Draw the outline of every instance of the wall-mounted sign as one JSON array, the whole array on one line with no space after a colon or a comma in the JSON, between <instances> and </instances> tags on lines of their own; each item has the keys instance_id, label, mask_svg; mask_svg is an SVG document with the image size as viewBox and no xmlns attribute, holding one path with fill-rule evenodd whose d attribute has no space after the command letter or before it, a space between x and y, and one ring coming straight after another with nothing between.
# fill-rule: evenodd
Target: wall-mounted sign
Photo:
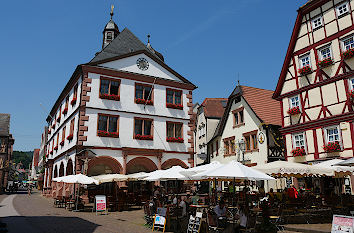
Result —
<instances>
[{"instance_id":1,"label":"wall-mounted sign","mask_svg":"<svg viewBox=\"0 0 354 233\"><path fill-rule=\"evenodd\" d=\"M265 136L263 132L260 131L258 134L258 142L261 144L263 144L265 140Z\"/></svg>"}]
</instances>

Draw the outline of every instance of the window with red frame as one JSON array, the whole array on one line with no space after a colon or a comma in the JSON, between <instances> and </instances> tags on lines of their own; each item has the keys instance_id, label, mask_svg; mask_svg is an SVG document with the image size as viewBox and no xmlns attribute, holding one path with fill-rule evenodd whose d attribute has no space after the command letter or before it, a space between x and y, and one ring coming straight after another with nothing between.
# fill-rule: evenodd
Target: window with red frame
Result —
<instances>
[{"instance_id":1,"label":"window with red frame","mask_svg":"<svg viewBox=\"0 0 354 233\"><path fill-rule=\"evenodd\" d=\"M167 107L177 108L181 108L182 106L182 91L180 90L166 89L166 103Z\"/></svg>"},{"instance_id":2,"label":"window with red frame","mask_svg":"<svg viewBox=\"0 0 354 233\"><path fill-rule=\"evenodd\" d=\"M56 147L55 146L56 150L58 149L59 141L59 131L57 134Z\"/></svg>"},{"instance_id":3,"label":"window with red frame","mask_svg":"<svg viewBox=\"0 0 354 233\"><path fill-rule=\"evenodd\" d=\"M105 78L101 78L100 81L100 98L104 98L118 100L119 96L120 82L119 80L114 80Z\"/></svg>"},{"instance_id":4,"label":"window with red frame","mask_svg":"<svg viewBox=\"0 0 354 233\"><path fill-rule=\"evenodd\" d=\"M147 119L135 118L134 121L134 137L137 139L152 139L152 124L153 120L151 119ZM141 137L143 138L140 138ZM144 138L145 137L147 138Z\"/></svg>"},{"instance_id":5,"label":"window with red frame","mask_svg":"<svg viewBox=\"0 0 354 233\"><path fill-rule=\"evenodd\" d=\"M103 114L99 114L98 117L98 136L117 137L118 137L119 134L118 129L118 120L119 116L107 115Z\"/></svg>"},{"instance_id":6,"label":"window with red frame","mask_svg":"<svg viewBox=\"0 0 354 233\"><path fill-rule=\"evenodd\" d=\"M258 150L258 144L257 135L258 131L257 130L255 131L243 134L245 141L246 147L246 151L251 151Z\"/></svg>"},{"instance_id":7,"label":"window with red frame","mask_svg":"<svg viewBox=\"0 0 354 233\"><path fill-rule=\"evenodd\" d=\"M172 122L168 122L166 123L167 135L167 141L172 142L183 142L183 138L182 125L184 124L180 123Z\"/></svg>"},{"instance_id":8,"label":"window with red frame","mask_svg":"<svg viewBox=\"0 0 354 233\"><path fill-rule=\"evenodd\" d=\"M65 137L66 126L64 126L62 130L62 138L61 145L64 145Z\"/></svg>"},{"instance_id":9,"label":"window with red frame","mask_svg":"<svg viewBox=\"0 0 354 233\"><path fill-rule=\"evenodd\" d=\"M76 103L77 99L78 85L77 83L74 87L73 94L73 99L71 101L71 105L74 105Z\"/></svg>"},{"instance_id":10,"label":"window with red frame","mask_svg":"<svg viewBox=\"0 0 354 233\"><path fill-rule=\"evenodd\" d=\"M58 113L57 122L60 122L61 118L61 111L62 107L60 104L59 112Z\"/></svg>"},{"instance_id":11,"label":"window with red frame","mask_svg":"<svg viewBox=\"0 0 354 233\"><path fill-rule=\"evenodd\" d=\"M64 105L63 113L64 115L67 114L68 110L69 100L69 96L67 96L65 102L65 107Z\"/></svg>"},{"instance_id":12,"label":"window with red frame","mask_svg":"<svg viewBox=\"0 0 354 233\"><path fill-rule=\"evenodd\" d=\"M69 135L67 137L68 140L72 140L73 139L74 127L75 122L75 118L73 118L70 122L70 128Z\"/></svg>"},{"instance_id":13,"label":"window with red frame","mask_svg":"<svg viewBox=\"0 0 354 233\"><path fill-rule=\"evenodd\" d=\"M141 104L152 104L153 90L152 86L151 85L141 84L136 84L135 87L135 102Z\"/></svg>"},{"instance_id":14,"label":"window with red frame","mask_svg":"<svg viewBox=\"0 0 354 233\"><path fill-rule=\"evenodd\" d=\"M236 109L232 111L234 117L233 120L234 118L233 124L234 122L233 126L235 127L241 125L245 124L244 123L244 114L243 110L244 108L242 107L237 109Z\"/></svg>"}]
</instances>

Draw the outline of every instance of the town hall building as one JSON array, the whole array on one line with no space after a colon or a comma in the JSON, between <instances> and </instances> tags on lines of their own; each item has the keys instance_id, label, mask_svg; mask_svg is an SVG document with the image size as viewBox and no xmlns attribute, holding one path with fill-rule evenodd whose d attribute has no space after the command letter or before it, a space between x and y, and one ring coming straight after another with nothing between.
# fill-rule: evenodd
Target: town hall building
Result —
<instances>
[{"instance_id":1,"label":"town hall building","mask_svg":"<svg viewBox=\"0 0 354 233\"><path fill-rule=\"evenodd\" d=\"M48 129L44 191L50 195L57 195L58 190L52 190L52 178L67 175L81 173L91 176L103 174L116 173L127 174L139 172L148 172L159 169L166 169L177 164L185 168L193 166L193 116L192 91L197 87L166 64L162 54L153 49L149 41L145 45L127 28L121 31L113 20L111 11L111 18L103 30L102 48L89 63L78 65L51 110L47 119Z\"/></svg>"}]
</instances>

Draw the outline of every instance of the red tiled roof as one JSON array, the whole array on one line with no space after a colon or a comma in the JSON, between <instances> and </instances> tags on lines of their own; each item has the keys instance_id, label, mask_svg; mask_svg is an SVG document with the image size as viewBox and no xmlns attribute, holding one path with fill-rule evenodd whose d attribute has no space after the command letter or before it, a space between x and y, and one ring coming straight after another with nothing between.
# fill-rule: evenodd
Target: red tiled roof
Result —
<instances>
[{"instance_id":1,"label":"red tiled roof","mask_svg":"<svg viewBox=\"0 0 354 233\"><path fill-rule=\"evenodd\" d=\"M272 98L273 92L274 91L251 87L246 86L242 86L243 96L247 102L251 107L258 117L265 123L270 124L282 126L281 116L281 112L280 103L276 100Z\"/></svg>"},{"instance_id":2,"label":"red tiled roof","mask_svg":"<svg viewBox=\"0 0 354 233\"><path fill-rule=\"evenodd\" d=\"M228 102L226 101L229 99L225 98L206 98L201 105L203 108L205 117L208 118L222 118L224 111L225 110L222 104L222 101Z\"/></svg>"}]
</instances>

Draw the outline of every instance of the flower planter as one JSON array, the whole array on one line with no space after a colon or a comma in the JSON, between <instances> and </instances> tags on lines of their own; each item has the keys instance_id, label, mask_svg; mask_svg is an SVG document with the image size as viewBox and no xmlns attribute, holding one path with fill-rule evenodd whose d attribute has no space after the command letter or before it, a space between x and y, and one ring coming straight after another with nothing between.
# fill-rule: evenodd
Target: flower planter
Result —
<instances>
[{"instance_id":1,"label":"flower planter","mask_svg":"<svg viewBox=\"0 0 354 233\"><path fill-rule=\"evenodd\" d=\"M342 58L345 59L349 59L353 57L354 57L354 48L352 49L350 49L342 53Z\"/></svg>"},{"instance_id":2,"label":"flower planter","mask_svg":"<svg viewBox=\"0 0 354 233\"><path fill-rule=\"evenodd\" d=\"M113 95L105 94L100 94L100 98L103 99L113 100L118 101L120 100L120 96L119 95L115 95L111 94Z\"/></svg>"},{"instance_id":3,"label":"flower planter","mask_svg":"<svg viewBox=\"0 0 354 233\"><path fill-rule=\"evenodd\" d=\"M55 150L57 151L58 150L58 146L55 146L54 149Z\"/></svg>"},{"instance_id":4,"label":"flower planter","mask_svg":"<svg viewBox=\"0 0 354 233\"><path fill-rule=\"evenodd\" d=\"M53 150L52 151L51 149L50 154L53 154Z\"/></svg>"},{"instance_id":5,"label":"flower planter","mask_svg":"<svg viewBox=\"0 0 354 233\"><path fill-rule=\"evenodd\" d=\"M135 139L140 140L153 140L153 136L151 135L143 135L137 134L136 136L135 134Z\"/></svg>"},{"instance_id":6,"label":"flower planter","mask_svg":"<svg viewBox=\"0 0 354 233\"><path fill-rule=\"evenodd\" d=\"M71 134L67 136L67 140L72 140L73 138L73 134Z\"/></svg>"},{"instance_id":7,"label":"flower planter","mask_svg":"<svg viewBox=\"0 0 354 233\"><path fill-rule=\"evenodd\" d=\"M342 150L340 145L339 142L329 142L328 144L323 147L324 151L328 153L336 152L340 152Z\"/></svg>"},{"instance_id":8,"label":"flower planter","mask_svg":"<svg viewBox=\"0 0 354 233\"><path fill-rule=\"evenodd\" d=\"M71 101L71 105L75 105L77 100L77 98L75 96Z\"/></svg>"},{"instance_id":9,"label":"flower planter","mask_svg":"<svg viewBox=\"0 0 354 233\"><path fill-rule=\"evenodd\" d=\"M65 114L63 115L67 114L68 110L67 106L66 109L65 107L62 113Z\"/></svg>"},{"instance_id":10,"label":"flower planter","mask_svg":"<svg viewBox=\"0 0 354 233\"><path fill-rule=\"evenodd\" d=\"M354 90L353 90L349 92L349 97L353 103L354 101Z\"/></svg>"},{"instance_id":11,"label":"flower planter","mask_svg":"<svg viewBox=\"0 0 354 233\"><path fill-rule=\"evenodd\" d=\"M301 113L300 109L297 105L297 107L294 107L288 110L288 114L291 115L297 115Z\"/></svg>"},{"instance_id":12,"label":"flower planter","mask_svg":"<svg viewBox=\"0 0 354 233\"><path fill-rule=\"evenodd\" d=\"M310 66L306 66L298 70L299 74L302 76L312 73L312 70Z\"/></svg>"},{"instance_id":13,"label":"flower planter","mask_svg":"<svg viewBox=\"0 0 354 233\"><path fill-rule=\"evenodd\" d=\"M292 149L292 153L294 157L302 156L306 155L306 152L304 148L297 148L293 150Z\"/></svg>"},{"instance_id":14,"label":"flower planter","mask_svg":"<svg viewBox=\"0 0 354 233\"><path fill-rule=\"evenodd\" d=\"M327 58L319 62L318 61L318 66L322 68L328 67L329 66L333 64L333 61L331 57L330 57L328 58Z\"/></svg>"},{"instance_id":15,"label":"flower planter","mask_svg":"<svg viewBox=\"0 0 354 233\"><path fill-rule=\"evenodd\" d=\"M134 101L138 104L140 104L153 105L153 101L151 100L147 100L138 98Z\"/></svg>"},{"instance_id":16,"label":"flower planter","mask_svg":"<svg viewBox=\"0 0 354 233\"><path fill-rule=\"evenodd\" d=\"M169 108L179 109L183 109L183 105L181 104L176 104L168 103L165 105Z\"/></svg>"},{"instance_id":17,"label":"flower planter","mask_svg":"<svg viewBox=\"0 0 354 233\"><path fill-rule=\"evenodd\" d=\"M64 140L60 142L60 145L63 146L64 144Z\"/></svg>"},{"instance_id":18,"label":"flower planter","mask_svg":"<svg viewBox=\"0 0 354 233\"><path fill-rule=\"evenodd\" d=\"M176 138L177 137L167 137L166 140L168 142L172 142L183 143L184 141L184 139L180 137Z\"/></svg>"},{"instance_id":19,"label":"flower planter","mask_svg":"<svg viewBox=\"0 0 354 233\"><path fill-rule=\"evenodd\" d=\"M98 136L103 137L113 137L118 138L119 136L118 132L112 132L104 131L100 130L99 132L98 130Z\"/></svg>"},{"instance_id":20,"label":"flower planter","mask_svg":"<svg viewBox=\"0 0 354 233\"><path fill-rule=\"evenodd\" d=\"M60 122L61 118L61 117L60 115L57 119L57 122Z\"/></svg>"}]
</instances>

